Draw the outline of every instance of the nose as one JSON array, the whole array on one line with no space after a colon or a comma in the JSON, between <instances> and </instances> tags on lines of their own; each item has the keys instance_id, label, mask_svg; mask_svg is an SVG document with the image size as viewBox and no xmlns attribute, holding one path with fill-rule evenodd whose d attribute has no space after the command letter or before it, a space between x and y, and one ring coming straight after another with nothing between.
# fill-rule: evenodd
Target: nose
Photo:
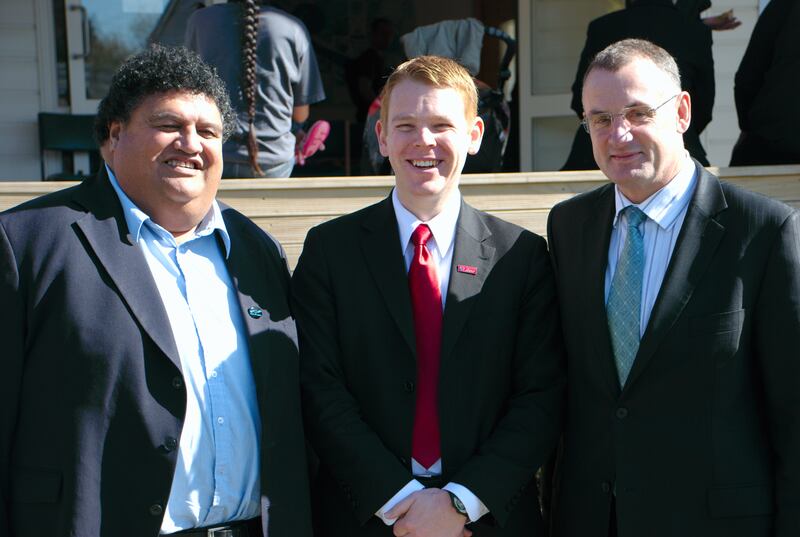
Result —
<instances>
[{"instance_id":1,"label":"nose","mask_svg":"<svg viewBox=\"0 0 800 537\"><path fill-rule=\"evenodd\" d=\"M203 148L201 140L202 139L198 132L192 127L186 127L180 131L179 135L174 142L176 148L188 154L197 154L201 152Z\"/></svg>"},{"instance_id":2,"label":"nose","mask_svg":"<svg viewBox=\"0 0 800 537\"><path fill-rule=\"evenodd\" d=\"M622 141L627 141L631 134L631 126L628 120L626 119L624 114L612 115L612 123L609 134L612 139Z\"/></svg>"},{"instance_id":3,"label":"nose","mask_svg":"<svg viewBox=\"0 0 800 537\"><path fill-rule=\"evenodd\" d=\"M418 133L417 139L416 141L417 145L429 147L435 145L435 137L431 131L431 130L426 127L422 127L417 131Z\"/></svg>"}]
</instances>

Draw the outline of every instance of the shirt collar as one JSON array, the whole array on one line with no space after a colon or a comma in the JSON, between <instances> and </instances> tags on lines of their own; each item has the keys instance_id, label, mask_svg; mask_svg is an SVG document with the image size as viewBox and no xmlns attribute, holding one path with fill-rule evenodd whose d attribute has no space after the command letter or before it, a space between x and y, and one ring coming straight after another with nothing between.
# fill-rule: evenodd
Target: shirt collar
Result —
<instances>
[{"instance_id":1,"label":"shirt collar","mask_svg":"<svg viewBox=\"0 0 800 537\"><path fill-rule=\"evenodd\" d=\"M688 206L697 182L697 170L694 162L687 153L680 169L676 176L663 187L640 204L633 204L615 185L615 216L613 224L615 228L621 211L630 205L635 205L660 227L665 230L670 228L684 209Z\"/></svg>"},{"instance_id":2,"label":"shirt collar","mask_svg":"<svg viewBox=\"0 0 800 537\"><path fill-rule=\"evenodd\" d=\"M413 232L419 224L424 223L429 226L441 256L448 252L454 240L455 230L461 206L461 200L460 191L456 190L450 197L440 213L427 222L422 221L404 207L397 196L396 189L393 189L391 198L398 225L401 244L404 252L409 243Z\"/></svg>"},{"instance_id":3,"label":"shirt collar","mask_svg":"<svg viewBox=\"0 0 800 537\"><path fill-rule=\"evenodd\" d=\"M130 199L120 186L113 171L105 164L108 178L120 201L129 232L135 242L139 242L142 232L142 227L146 225L155 233L174 242L171 234L155 222ZM225 225L218 202L213 199L211 208L195 229L192 240L212 234L216 230L219 234L225 247L225 257L227 258L230 252L230 238Z\"/></svg>"}]
</instances>

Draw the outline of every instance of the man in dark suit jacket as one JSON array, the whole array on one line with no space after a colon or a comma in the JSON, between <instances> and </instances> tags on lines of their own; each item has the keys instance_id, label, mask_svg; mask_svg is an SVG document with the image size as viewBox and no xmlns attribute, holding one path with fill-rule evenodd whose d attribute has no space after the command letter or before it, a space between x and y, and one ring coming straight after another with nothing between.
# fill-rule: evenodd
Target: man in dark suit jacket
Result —
<instances>
[{"instance_id":1,"label":"man in dark suit jacket","mask_svg":"<svg viewBox=\"0 0 800 537\"><path fill-rule=\"evenodd\" d=\"M376 129L382 153L390 158L397 186L387 200L311 229L292 281L293 309L297 319L301 353L301 379L307 434L321 462L312 490L317 536L370 536L453 537L472 534L476 536L544 536L534 474L552 452L560 430L563 389L555 295L543 238L474 209L461 200L458 184L467 154L477 152L483 131L474 83L465 69L448 59L424 55L399 66L384 87L382 117ZM432 272L428 296L417 292L417 271L424 266ZM418 304L431 296L431 302L425 322ZM427 228L432 234L426 245L413 239ZM438 424L422 432L430 419Z\"/></svg>"},{"instance_id":2,"label":"man in dark suit jacket","mask_svg":"<svg viewBox=\"0 0 800 537\"><path fill-rule=\"evenodd\" d=\"M800 78L796 75L800 69L800 40L797 35L800 19L800 3L795 0L771 0L759 18L735 77L734 95L741 134L732 154L730 166L785 164L800 163L800 138L797 133L797 126L800 121L800 112L793 103L800 90Z\"/></svg>"},{"instance_id":3,"label":"man in dark suit jacket","mask_svg":"<svg viewBox=\"0 0 800 537\"><path fill-rule=\"evenodd\" d=\"M800 534L800 358L800 214L783 204L723 183L686 155L681 136L691 121L691 97L680 89L676 64L664 50L642 41L625 40L601 52L590 67L582 93L595 156L603 172L613 183L559 204L551 211L548 230L568 358L568 410L554 496L554 537L786 537Z\"/></svg>"},{"instance_id":4,"label":"man in dark suit jacket","mask_svg":"<svg viewBox=\"0 0 800 537\"><path fill-rule=\"evenodd\" d=\"M0 333L4 369L0 385L0 535L18 537L141 537L190 530L182 535L207 535L207 526L227 528L226 536L311 536L310 512L302 427L296 333L288 305L289 275L281 246L241 214L214 201L222 170L221 145L233 118L224 84L197 56L184 50L154 47L127 60L115 76L98 113L97 132L107 164L94 178L0 214Z\"/></svg>"},{"instance_id":5,"label":"man in dark suit jacket","mask_svg":"<svg viewBox=\"0 0 800 537\"><path fill-rule=\"evenodd\" d=\"M684 134L684 143L690 154L704 165L708 165L705 151L700 141L700 134L711 120L715 94L714 66L713 62L711 29L700 21L696 11L692 14L687 14L673 4L672 0L632 0L627 8L597 18L589 24L586 41L580 59L572 90L571 108L575 111L579 119L583 118L584 110L581 99L581 92L587 67L596 54L614 42L628 38L646 39L667 50L677 61L681 75L682 89L692 95L692 123ZM597 164L592 157L591 142L587 133L578 126L571 150L563 170L598 169Z\"/></svg>"}]
</instances>

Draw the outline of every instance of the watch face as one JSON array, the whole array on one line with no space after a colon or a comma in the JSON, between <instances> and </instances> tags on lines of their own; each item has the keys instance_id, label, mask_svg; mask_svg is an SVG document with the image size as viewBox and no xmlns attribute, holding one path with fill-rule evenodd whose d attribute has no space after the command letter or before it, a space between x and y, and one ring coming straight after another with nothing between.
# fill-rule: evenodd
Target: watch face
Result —
<instances>
[{"instance_id":1,"label":"watch face","mask_svg":"<svg viewBox=\"0 0 800 537\"><path fill-rule=\"evenodd\" d=\"M448 491L451 497L452 502L453 506L457 512L463 515L467 516L467 511L465 506L461 500L452 492Z\"/></svg>"}]
</instances>

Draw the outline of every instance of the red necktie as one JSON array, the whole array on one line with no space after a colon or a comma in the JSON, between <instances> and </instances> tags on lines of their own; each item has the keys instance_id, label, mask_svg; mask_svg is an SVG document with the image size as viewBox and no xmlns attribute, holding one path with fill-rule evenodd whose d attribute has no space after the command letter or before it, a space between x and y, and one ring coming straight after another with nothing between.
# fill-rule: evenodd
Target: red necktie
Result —
<instances>
[{"instance_id":1,"label":"red necktie","mask_svg":"<svg viewBox=\"0 0 800 537\"><path fill-rule=\"evenodd\" d=\"M425 468L430 468L440 457L440 436L437 397L442 325L442 310L441 293L436 275L435 263L426 245L432 233L426 224L419 224L412 235L412 242L414 246L414 255L409 272L409 285L413 310L417 357L417 379L416 400L412 444L412 457Z\"/></svg>"}]
</instances>

